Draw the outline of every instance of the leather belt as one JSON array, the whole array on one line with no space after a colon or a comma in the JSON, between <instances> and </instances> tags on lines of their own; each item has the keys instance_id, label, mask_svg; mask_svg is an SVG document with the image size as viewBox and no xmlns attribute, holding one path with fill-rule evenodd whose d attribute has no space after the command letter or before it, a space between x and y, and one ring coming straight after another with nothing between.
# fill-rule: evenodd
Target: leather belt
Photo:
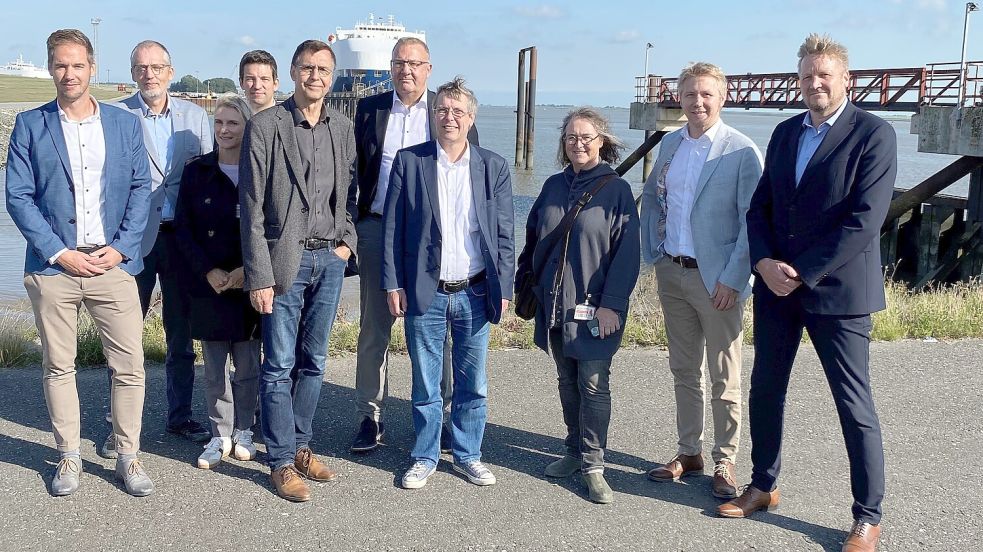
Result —
<instances>
[{"instance_id":1,"label":"leather belt","mask_svg":"<svg viewBox=\"0 0 983 552\"><path fill-rule=\"evenodd\" d=\"M170 232L175 230L174 220L167 220L165 221L161 221L159 227L159 232Z\"/></svg>"},{"instance_id":2,"label":"leather belt","mask_svg":"<svg viewBox=\"0 0 983 552\"><path fill-rule=\"evenodd\" d=\"M696 259L691 257L685 256L669 256L670 260L675 263L685 268L692 269L698 269L698 264Z\"/></svg>"},{"instance_id":3,"label":"leather belt","mask_svg":"<svg viewBox=\"0 0 983 552\"><path fill-rule=\"evenodd\" d=\"M302 244L306 250L317 250L329 248L333 249L337 247L337 243L335 239L308 238L308 239L303 240Z\"/></svg>"},{"instance_id":4,"label":"leather belt","mask_svg":"<svg viewBox=\"0 0 983 552\"><path fill-rule=\"evenodd\" d=\"M92 246L81 246L76 248L75 250L82 253L87 254L91 254L100 249L106 247L105 245L96 245Z\"/></svg>"},{"instance_id":5,"label":"leather belt","mask_svg":"<svg viewBox=\"0 0 983 552\"><path fill-rule=\"evenodd\" d=\"M437 286L438 290L449 294L451 293L455 293L482 282L486 280L486 271L482 271L477 274L467 279L452 281L439 280Z\"/></svg>"}]
</instances>

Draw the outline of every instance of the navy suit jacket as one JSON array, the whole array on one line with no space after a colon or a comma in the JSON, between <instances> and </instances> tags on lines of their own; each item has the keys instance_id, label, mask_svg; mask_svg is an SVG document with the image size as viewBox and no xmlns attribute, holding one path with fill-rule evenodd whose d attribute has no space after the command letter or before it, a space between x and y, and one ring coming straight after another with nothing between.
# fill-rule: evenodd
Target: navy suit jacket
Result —
<instances>
[{"instance_id":1,"label":"navy suit jacket","mask_svg":"<svg viewBox=\"0 0 983 552\"><path fill-rule=\"evenodd\" d=\"M422 315L430 306L435 296L440 270L442 236L437 187L437 142L430 141L398 151L395 158L385 205L382 288L388 290L403 288L407 296L407 315ZM502 315L502 299L511 299L515 272L514 233L514 210L509 167L504 158L490 151L470 144L470 165L472 192L481 236L480 249L485 261L488 289L487 313L490 322L497 323Z\"/></svg>"},{"instance_id":2,"label":"navy suit jacket","mask_svg":"<svg viewBox=\"0 0 983 552\"><path fill-rule=\"evenodd\" d=\"M37 108L18 114L10 141L6 179L6 208L12 219L27 241L25 272L52 275L64 272L60 264L48 264L48 259L64 248L73 249L77 246L76 208L71 167L56 100ZM124 256L120 268L133 276L143 269L141 242L149 214L151 178L140 121L131 112L100 102L99 107L105 142L103 205L103 227L107 243Z\"/></svg>"},{"instance_id":3,"label":"navy suit jacket","mask_svg":"<svg viewBox=\"0 0 983 552\"><path fill-rule=\"evenodd\" d=\"M807 166L798 186L795 181L795 164L804 113L781 123L776 127L768 147L763 173L747 214L750 260L752 267L765 257L787 262L799 272L803 283L789 297L800 302L806 312L827 315L862 315L885 309L885 299L879 242L880 231L891 202L897 169L896 132L883 120L849 104L830 129ZM772 294L761 278L756 278L754 293Z\"/></svg>"},{"instance_id":4,"label":"navy suit jacket","mask_svg":"<svg viewBox=\"0 0 983 552\"><path fill-rule=\"evenodd\" d=\"M395 91L388 91L361 99L357 105L354 121L354 130L357 153L355 175L357 183L358 198L357 203L359 217L368 212L375 197L381 165L387 126L394 99ZM436 102L436 94L428 90L427 98L429 136L433 139L437 138L433 111L433 107ZM476 126L472 125L468 135L469 142L480 146Z\"/></svg>"}]
</instances>

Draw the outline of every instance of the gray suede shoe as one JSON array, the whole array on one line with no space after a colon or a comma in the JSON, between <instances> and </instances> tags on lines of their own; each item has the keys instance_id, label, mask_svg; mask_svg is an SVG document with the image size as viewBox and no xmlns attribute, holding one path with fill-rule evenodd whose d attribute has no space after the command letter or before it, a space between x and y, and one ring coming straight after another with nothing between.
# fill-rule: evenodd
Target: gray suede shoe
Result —
<instances>
[{"instance_id":1,"label":"gray suede shoe","mask_svg":"<svg viewBox=\"0 0 983 552\"><path fill-rule=\"evenodd\" d=\"M80 483L80 476L82 469L80 457L74 456L63 456L56 467L54 476L51 483L51 494L54 496L67 496L74 493L78 490Z\"/></svg>"},{"instance_id":2,"label":"gray suede shoe","mask_svg":"<svg viewBox=\"0 0 983 552\"><path fill-rule=\"evenodd\" d=\"M560 478L568 477L581 470L581 459L568 455L564 455L563 457L551 463L545 468L544 473L547 477Z\"/></svg>"},{"instance_id":3,"label":"gray suede shoe","mask_svg":"<svg viewBox=\"0 0 983 552\"><path fill-rule=\"evenodd\" d=\"M589 495L589 499L593 502L600 504L610 504L614 499L613 491L605 480L602 472L591 472L593 473L584 474L583 479L588 488Z\"/></svg>"},{"instance_id":4,"label":"gray suede shoe","mask_svg":"<svg viewBox=\"0 0 983 552\"><path fill-rule=\"evenodd\" d=\"M116 436L112 431L112 429L102 445L97 448L97 453L100 457L108 459L115 459L119 457L116 448Z\"/></svg>"},{"instance_id":5,"label":"gray suede shoe","mask_svg":"<svg viewBox=\"0 0 983 552\"><path fill-rule=\"evenodd\" d=\"M152 494L154 490L154 484L144 470L141 461L135 458L121 458L117 460L115 473L117 479L124 483L127 493L133 496L142 497Z\"/></svg>"}]
</instances>

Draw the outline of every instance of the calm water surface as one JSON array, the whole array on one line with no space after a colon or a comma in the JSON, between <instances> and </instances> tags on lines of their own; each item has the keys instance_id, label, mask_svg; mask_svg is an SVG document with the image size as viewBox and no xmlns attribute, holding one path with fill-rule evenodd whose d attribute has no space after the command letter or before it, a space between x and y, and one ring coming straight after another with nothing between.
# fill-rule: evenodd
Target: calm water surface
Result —
<instances>
[{"instance_id":1,"label":"calm water surface","mask_svg":"<svg viewBox=\"0 0 983 552\"><path fill-rule=\"evenodd\" d=\"M535 170L513 170L513 181L516 209L516 240L520 247L523 242L525 221L529 209L545 179L559 170L555 161L560 132L558 127L569 109L561 107L538 107L536 113ZM897 186L903 188L912 187L954 160L954 156L917 153L917 136L910 134L910 114L885 114L898 135L899 167ZM4 200L0 206L0 260L0 302L25 298L25 291L22 283L25 242L9 217ZM515 151L515 119L513 107L480 106L476 120L482 145L513 161ZM777 124L799 112L791 111L748 112L727 110L722 116L725 121L751 138L764 153L772 131ZM614 131L628 146L626 156L644 140L644 132L628 128L628 109L609 108L602 110L611 122ZM627 175L637 196L642 190L642 164L638 163ZM951 186L945 193L965 196L968 188L968 177ZM0 170L0 185L5 184L5 172Z\"/></svg>"}]
</instances>

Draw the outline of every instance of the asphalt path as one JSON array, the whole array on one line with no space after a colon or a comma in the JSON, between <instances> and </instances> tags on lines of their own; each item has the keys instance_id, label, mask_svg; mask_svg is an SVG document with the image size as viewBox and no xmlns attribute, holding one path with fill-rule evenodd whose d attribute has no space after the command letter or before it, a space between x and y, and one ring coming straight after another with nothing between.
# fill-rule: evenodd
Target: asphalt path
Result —
<instances>
[{"instance_id":1,"label":"asphalt path","mask_svg":"<svg viewBox=\"0 0 983 552\"><path fill-rule=\"evenodd\" d=\"M673 394L665 350L625 350L616 357L612 379L613 411L606 476L617 495L613 505L590 504L578 476L560 481L544 478L542 468L562 452L563 430L552 362L540 351L501 351L489 355L489 417L482 457L498 477L497 486L478 488L456 475L444 461L424 489L409 491L397 487L413 441L409 395L409 363L405 356L392 358L391 396L385 407L386 445L368 455L352 456L354 356L330 359L315 425L314 450L342 475L336 483L313 484L311 502L292 505L275 496L266 469L258 462L228 461L209 472L193 466L201 448L164 432L164 369L149 367L142 457L157 486L157 493L144 499L129 497L113 479L113 462L96 457L94 448L109 431L102 418L108 402L104 369L80 371L78 385L83 404L82 487L73 497L52 498L47 491L56 458L37 368L0 370L0 551L39 550L204 550L225 551L272 550L838 550L851 521L847 459L830 395L813 349L805 345L796 361L787 406L781 509L742 520L717 519L708 475L686 478L680 484L647 481L644 472L675 453ZM983 477L980 414L983 341L936 343L908 341L872 345L871 372L887 450L887 487L881 551L980 550ZM740 482L748 481L750 444L745 423L737 469ZM753 351L747 349L743 366L746 391ZM204 422L200 385L196 387L196 411Z\"/></svg>"}]
</instances>

